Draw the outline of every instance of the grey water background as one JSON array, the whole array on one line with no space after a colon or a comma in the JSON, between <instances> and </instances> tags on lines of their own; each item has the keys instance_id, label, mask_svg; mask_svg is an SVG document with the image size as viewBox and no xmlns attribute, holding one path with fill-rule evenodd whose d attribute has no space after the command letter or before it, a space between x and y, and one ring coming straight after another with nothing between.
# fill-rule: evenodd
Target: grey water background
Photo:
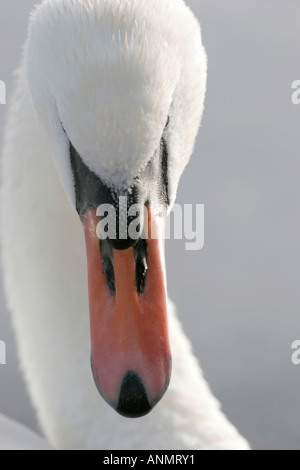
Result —
<instances>
[{"instance_id":1,"label":"grey water background","mask_svg":"<svg viewBox=\"0 0 300 470\"><path fill-rule=\"evenodd\" d=\"M187 252L183 241L168 241L167 248L168 282L170 296L176 302L180 316L213 391L222 403L224 411L255 449L300 449L300 368L291 363L291 343L300 337L300 299L299 290L300 268L300 212L300 154L300 107L291 104L292 82L300 78L300 4L298 0L226 0L187 0L202 24L203 36L209 59L209 74L206 110L193 157L181 180L177 202L205 204L205 248L199 252ZM0 292L0 339L7 343L7 366L0 366L0 411L38 431L37 425L18 366L15 343L1 287ZM25 39L29 12L35 2L28 0L0 0L0 79L6 81L8 104L12 89L12 74L18 63L21 47ZM0 105L0 147L2 143L3 127L7 106Z\"/></svg>"}]
</instances>

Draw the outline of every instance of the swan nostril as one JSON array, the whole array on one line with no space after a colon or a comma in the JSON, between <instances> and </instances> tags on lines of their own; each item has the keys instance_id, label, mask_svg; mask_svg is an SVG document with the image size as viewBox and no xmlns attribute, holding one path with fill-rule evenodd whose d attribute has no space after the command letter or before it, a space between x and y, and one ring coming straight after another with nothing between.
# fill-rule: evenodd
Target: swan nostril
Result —
<instances>
[{"instance_id":1,"label":"swan nostril","mask_svg":"<svg viewBox=\"0 0 300 470\"><path fill-rule=\"evenodd\" d=\"M135 242L134 251L134 257L136 273L136 289L138 294L142 295L145 289L148 266L147 262L148 250L147 241L141 238ZM116 246L112 240L108 239L100 241L100 247L101 255L103 266L103 270L107 280L107 284L112 297L116 295L116 283L113 259L113 249ZM126 240L122 242L127 244L127 245L123 244L123 249L127 246L128 247L128 242Z\"/></svg>"},{"instance_id":2,"label":"swan nostril","mask_svg":"<svg viewBox=\"0 0 300 470\"><path fill-rule=\"evenodd\" d=\"M136 267L136 287L139 294L143 294L145 289L147 272L148 270L147 260L148 250L147 243L145 239L140 239L135 247L134 252L135 261Z\"/></svg>"},{"instance_id":3,"label":"swan nostril","mask_svg":"<svg viewBox=\"0 0 300 470\"><path fill-rule=\"evenodd\" d=\"M116 295L116 291L115 276L113 262L113 253L111 244L106 240L101 240L100 243L100 249L102 260L104 273L105 273L109 290L112 296Z\"/></svg>"},{"instance_id":4,"label":"swan nostril","mask_svg":"<svg viewBox=\"0 0 300 470\"><path fill-rule=\"evenodd\" d=\"M142 380L139 375L135 372L129 371L125 376L122 383L120 393L119 401L117 409L118 413L125 417L132 418L136 418L144 416L150 412L152 408L149 403L144 385Z\"/></svg>"}]
</instances>

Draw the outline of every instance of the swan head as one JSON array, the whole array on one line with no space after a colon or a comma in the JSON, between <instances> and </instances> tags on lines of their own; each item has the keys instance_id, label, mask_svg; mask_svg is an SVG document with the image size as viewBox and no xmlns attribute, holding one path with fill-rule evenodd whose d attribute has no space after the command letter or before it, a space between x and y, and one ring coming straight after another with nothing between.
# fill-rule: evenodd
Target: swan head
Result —
<instances>
[{"instance_id":1,"label":"swan head","mask_svg":"<svg viewBox=\"0 0 300 470\"><path fill-rule=\"evenodd\" d=\"M130 417L139 417L149 412L165 393L170 379L171 363L166 311L166 281L164 260L162 212L169 210L174 202L180 177L191 155L203 111L206 82L206 56L202 44L198 22L182 0L46 0L33 12L25 52L28 84L34 106L48 136L58 173L71 205L79 213L85 233L89 280L92 368L96 384L103 398L121 414ZM116 227L115 235L103 236L105 230L100 222L107 216L107 207L113 208L111 217ZM137 227L138 236L133 236L129 228L134 219L129 215L132 204L141 207Z\"/></svg>"}]
</instances>

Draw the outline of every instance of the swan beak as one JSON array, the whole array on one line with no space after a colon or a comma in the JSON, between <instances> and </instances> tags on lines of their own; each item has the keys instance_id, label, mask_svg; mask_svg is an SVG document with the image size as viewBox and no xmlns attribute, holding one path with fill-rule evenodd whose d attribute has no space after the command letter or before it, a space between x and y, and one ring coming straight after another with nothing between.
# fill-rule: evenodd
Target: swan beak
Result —
<instances>
[{"instance_id":1,"label":"swan beak","mask_svg":"<svg viewBox=\"0 0 300 470\"><path fill-rule=\"evenodd\" d=\"M137 270L135 248L121 249L111 248L113 261L114 285L109 287L107 273L104 268L103 255L100 248L100 241L97 235L97 226L99 220L94 209L89 209L83 219L87 253L89 288L91 343L91 359L94 378L98 389L103 398L120 414L127 417L140 417L148 414L162 397L168 387L171 371L171 356L168 336L167 313L167 295L164 250L164 225L161 217L149 215L148 225L151 230L146 241L147 249L147 273L141 294L137 286L136 276Z\"/></svg>"}]
</instances>

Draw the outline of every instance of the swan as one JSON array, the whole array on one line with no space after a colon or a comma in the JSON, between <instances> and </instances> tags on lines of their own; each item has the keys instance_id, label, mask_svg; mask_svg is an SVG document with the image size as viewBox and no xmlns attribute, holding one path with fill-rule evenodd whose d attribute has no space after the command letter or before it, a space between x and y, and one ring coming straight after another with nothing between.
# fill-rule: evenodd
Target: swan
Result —
<instances>
[{"instance_id":1,"label":"swan","mask_svg":"<svg viewBox=\"0 0 300 470\"><path fill-rule=\"evenodd\" d=\"M40 425L49 443L56 449L152 449L247 450L250 446L225 416L207 384L167 293L163 248L163 225L160 207L172 208L180 177L191 155L203 112L206 86L207 63L198 22L183 0L44 0L33 11L7 121L1 167L1 237L5 290L16 334L21 365ZM99 240L97 228L100 220L98 209L102 204L112 206L120 216L118 228L125 229L126 236ZM142 204L146 209L139 222L144 230L153 226L157 236L132 239L127 233L130 217L125 218L121 208L134 203Z\"/></svg>"},{"instance_id":2,"label":"swan","mask_svg":"<svg viewBox=\"0 0 300 470\"><path fill-rule=\"evenodd\" d=\"M22 425L0 414L0 450L52 450L51 446L40 437Z\"/></svg>"}]
</instances>

